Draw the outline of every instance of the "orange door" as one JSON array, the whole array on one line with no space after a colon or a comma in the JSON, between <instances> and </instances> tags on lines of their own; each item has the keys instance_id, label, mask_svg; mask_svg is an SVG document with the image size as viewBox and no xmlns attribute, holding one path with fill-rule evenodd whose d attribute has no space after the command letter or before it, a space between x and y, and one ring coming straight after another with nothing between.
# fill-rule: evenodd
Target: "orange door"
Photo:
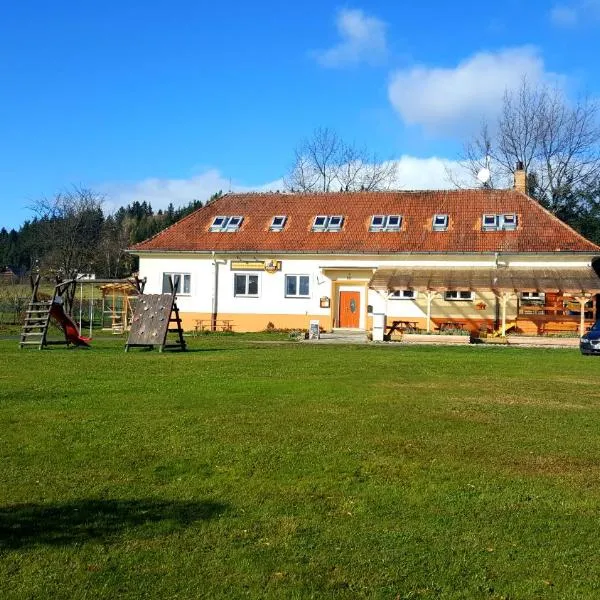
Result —
<instances>
[{"instance_id":1,"label":"orange door","mask_svg":"<svg viewBox=\"0 0 600 600\"><path fill-rule=\"evenodd\" d=\"M339 327L344 328L358 328L360 324L360 292L356 291L341 291L339 297Z\"/></svg>"}]
</instances>

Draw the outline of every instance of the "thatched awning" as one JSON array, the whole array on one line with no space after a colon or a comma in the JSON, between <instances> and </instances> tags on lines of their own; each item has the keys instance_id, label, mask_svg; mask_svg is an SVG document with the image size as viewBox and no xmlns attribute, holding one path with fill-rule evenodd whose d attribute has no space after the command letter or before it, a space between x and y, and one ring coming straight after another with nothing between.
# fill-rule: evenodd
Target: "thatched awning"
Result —
<instances>
[{"instance_id":1,"label":"thatched awning","mask_svg":"<svg viewBox=\"0 0 600 600\"><path fill-rule=\"evenodd\" d=\"M429 290L440 291L459 289L476 291L481 290L547 292L575 294L587 293L592 294L600 293L600 279L591 267L569 268L531 268L515 267L481 268L450 267L446 268L404 267L381 268L376 271L370 281L370 288L381 291L390 291L404 289L423 291Z\"/></svg>"}]
</instances>

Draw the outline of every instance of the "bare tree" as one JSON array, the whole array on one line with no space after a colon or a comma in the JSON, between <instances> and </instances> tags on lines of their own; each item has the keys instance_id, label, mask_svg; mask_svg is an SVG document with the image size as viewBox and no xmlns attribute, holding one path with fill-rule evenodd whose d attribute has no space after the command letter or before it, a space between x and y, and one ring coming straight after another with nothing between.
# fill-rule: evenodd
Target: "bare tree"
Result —
<instances>
[{"instance_id":1,"label":"bare tree","mask_svg":"<svg viewBox=\"0 0 600 600\"><path fill-rule=\"evenodd\" d=\"M295 150L294 164L284 181L287 190L307 192L349 191L366 190L366 191L388 189L395 183L397 174L396 164L391 161L380 161L376 155L369 155L366 149L345 142L335 131L328 128L318 128L313 133L312 137L305 139Z\"/></svg>"},{"instance_id":2,"label":"bare tree","mask_svg":"<svg viewBox=\"0 0 600 600\"><path fill-rule=\"evenodd\" d=\"M587 194L590 189L597 189L597 182L600 175L600 128L598 124L599 105L587 99L581 99L570 105L560 90L546 86L533 86L524 78L519 90L505 92L501 114L495 127L483 122L480 132L465 146L464 163L474 176L484 164L486 157L491 163L493 176L489 185L506 185L514 171L516 164L522 163L528 174L529 192L554 213L560 213L567 199L579 194Z\"/></svg>"},{"instance_id":3,"label":"bare tree","mask_svg":"<svg viewBox=\"0 0 600 600\"><path fill-rule=\"evenodd\" d=\"M42 252L40 259L43 267L56 272L67 278L75 277L79 273L89 272L93 268L97 259L98 247L101 236L103 219L102 206L103 198L87 188L73 187L72 189L57 194L53 197L37 200L31 207L40 222L43 239L40 245Z\"/></svg>"},{"instance_id":4,"label":"bare tree","mask_svg":"<svg viewBox=\"0 0 600 600\"><path fill-rule=\"evenodd\" d=\"M99 240L97 252L97 260L96 264L100 269L102 275L112 278L116 278L128 275L131 271L134 258L125 251L130 244L131 225L126 218L120 224L113 216L109 216L104 220L101 236Z\"/></svg>"}]
</instances>

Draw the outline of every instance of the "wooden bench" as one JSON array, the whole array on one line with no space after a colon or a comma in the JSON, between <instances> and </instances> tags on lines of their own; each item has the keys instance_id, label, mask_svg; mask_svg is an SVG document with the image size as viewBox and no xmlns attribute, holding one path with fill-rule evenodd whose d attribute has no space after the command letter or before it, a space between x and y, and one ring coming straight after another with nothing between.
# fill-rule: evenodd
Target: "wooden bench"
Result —
<instances>
[{"instance_id":1,"label":"wooden bench","mask_svg":"<svg viewBox=\"0 0 600 600\"><path fill-rule=\"evenodd\" d=\"M214 323L212 319L196 319L195 322L195 327L194 329L195 333L207 331L218 331L229 332L233 331L234 324L231 320L227 319L218 319L214 321Z\"/></svg>"},{"instance_id":2,"label":"wooden bench","mask_svg":"<svg viewBox=\"0 0 600 600\"><path fill-rule=\"evenodd\" d=\"M542 323L540 326L540 335L548 334L573 333L577 333L579 330L579 323Z\"/></svg>"}]
</instances>

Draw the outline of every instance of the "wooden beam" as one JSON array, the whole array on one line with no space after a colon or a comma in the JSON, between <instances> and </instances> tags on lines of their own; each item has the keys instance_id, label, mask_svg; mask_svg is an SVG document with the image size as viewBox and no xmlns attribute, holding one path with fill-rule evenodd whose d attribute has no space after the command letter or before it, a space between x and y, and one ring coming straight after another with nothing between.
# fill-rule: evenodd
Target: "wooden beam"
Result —
<instances>
[{"instance_id":1,"label":"wooden beam","mask_svg":"<svg viewBox=\"0 0 600 600\"><path fill-rule=\"evenodd\" d=\"M580 320L579 331L580 337L584 335L585 331L585 306L590 299L592 295L586 294L579 296L573 296L580 304Z\"/></svg>"},{"instance_id":2,"label":"wooden beam","mask_svg":"<svg viewBox=\"0 0 600 600\"><path fill-rule=\"evenodd\" d=\"M438 292L434 290L426 290L425 294L427 302L427 317L426 321L427 327L427 333L431 333L431 305L432 301Z\"/></svg>"},{"instance_id":3,"label":"wooden beam","mask_svg":"<svg viewBox=\"0 0 600 600\"><path fill-rule=\"evenodd\" d=\"M503 291L496 294L500 301L501 305L501 336L506 338L506 306L511 297L515 294L509 291Z\"/></svg>"}]
</instances>

